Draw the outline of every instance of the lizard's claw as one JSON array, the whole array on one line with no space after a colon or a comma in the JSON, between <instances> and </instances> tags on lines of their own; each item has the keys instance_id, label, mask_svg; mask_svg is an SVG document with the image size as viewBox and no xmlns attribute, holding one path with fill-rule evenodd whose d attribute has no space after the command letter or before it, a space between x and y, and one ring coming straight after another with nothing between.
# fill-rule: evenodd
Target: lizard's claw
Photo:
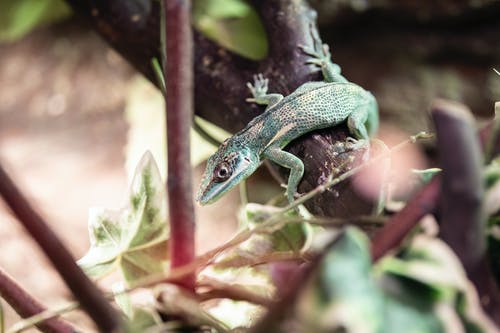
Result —
<instances>
[{"instance_id":1,"label":"lizard's claw","mask_svg":"<svg viewBox=\"0 0 500 333\"><path fill-rule=\"evenodd\" d=\"M320 66L324 63L326 63L330 62L331 55L330 53L329 46L326 44L322 44L319 48L319 49L315 47L314 48L308 47L310 46L299 45L299 48L306 54L312 57L312 58L307 60L306 63L309 64L314 64Z\"/></svg>"},{"instance_id":2,"label":"lizard's claw","mask_svg":"<svg viewBox=\"0 0 500 333\"><path fill-rule=\"evenodd\" d=\"M262 74L257 74L259 75L254 75L254 82L253 86L250 82L247 83L247 87L248 87L253 97L251 98L246 99L246 101L251 102L255 102L258 98L263 96L266 95L268 88L268 84L269 80L265 78Z\"/></svg>"}]
</instances>

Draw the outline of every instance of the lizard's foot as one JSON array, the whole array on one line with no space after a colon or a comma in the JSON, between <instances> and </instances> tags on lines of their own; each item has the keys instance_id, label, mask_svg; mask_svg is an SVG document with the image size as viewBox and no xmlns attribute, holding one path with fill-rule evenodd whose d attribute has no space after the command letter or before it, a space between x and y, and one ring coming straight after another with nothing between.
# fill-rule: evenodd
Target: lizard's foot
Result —
<instances>
[{"instance_id":1,"label":"lizard's foot","mask_svg":"<svg viewBox=\"0 0 500 333\"><path fill-rule=\"evenodd\" d=\"M262 97L266 96L267 93L269 80L265 78L262 74L257 74L259 75L254 75L254 82L253 86L250 82L247 83L247 87L248 87L253 97L251 98L247 98L246 101L249 102L258 102Z\"/></svg>"},{"instance_id":2,"label":"lizard's foot","mask_svg":"<svg viewBox=\"0 0 500 333\"><path fill-rule=\"evenodd\" d=\"M345 141L346 142L337 142L335 145L336 153L339 154L354 151L361 149L365 149L366 150L363 155L363 160L365 161L369 159L370 151L370 144L369 140L365 139L356 139L351 137L347 137Z\"/></svg>"},{"instance_id":3,"label":"lizard's foot","mask_svg":"<svg viewBox=\"0 0 500 333\"><path fill-rule=\"evenodd\" d=\"M330 62L331 55L329 50L329 46L326 44L322 44L319 48L302 45L299 45L299 48L306 54L312 57L305 62L308 64L313 64L321 67L324 63L326 63Z\"/></svg>"},{"instance_id":4,"label":"lizard's foot","mask_svg":"<svg viewBox=\"0 0 500 333\"><path fill-rule=\"evenodd\" d=\"M303 52L311 57L304 63L314 65L320 68L323 74L324 80L328 82L346 83L347 81L341 74L341 70L340 66L332 62L330 50L328 44L323 44L319 36L316 28L311 24L310 29L313 42L313 47L309 46L299 45L299 47Z\"/></svg>"},{"instance_id":5,"label":"lizard's foot","mask_svg":"<svg viewBox=\"0 0 500 333\"><path fill-rule=\"evenodd\" d=\"M362 160L364 161L368 161L370 157L370 141L367 139L355 139L349 136L346 140L346 144L347 144L349 148L348 149L352 151L354 151L360 149L365 149L365 152L363 153Z\"/></svg>"},{"instance_id":6,"label":"lizard's foot","mask_svg":"<svg viewBox=\"0 0 500 333\"><path fill-rule=\"evenodd\" d=\"M309 28L311 36L313 43L312 47L309 46L299 45L299 48L306 54L312 57L312 59L310 59L305 63L310 64L314 64L322 67L323 63L331 62L331 55L328 44L323 44L320 38L317 30L315 26L311 23Z\"/></svg>"},{"instance_id":7,"label":"lizard's foot","mask_svg":"<svg viewBox=\"0 0 500 333\"><path fill-rule=\"evenodd\" d=\"M368 140L364 139L356 139L352 137L347 137L346 140L346 146L348 150L356 150L368 146L369 144Z\"/></svg>"}]
</instances>

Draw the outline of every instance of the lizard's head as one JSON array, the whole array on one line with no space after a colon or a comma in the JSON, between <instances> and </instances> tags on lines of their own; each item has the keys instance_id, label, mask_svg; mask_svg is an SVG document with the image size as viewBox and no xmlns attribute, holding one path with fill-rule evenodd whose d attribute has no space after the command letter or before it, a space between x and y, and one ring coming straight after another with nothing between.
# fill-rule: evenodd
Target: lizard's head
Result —
<instances>
[{"instance_id":1,"label":"lizard's head","mask_svg":"<svg viewBox=\"0 0 500 333\"><path fill-rule=\"evenodd\" d=\"M235 144L230 140L226 140L219 148L217 152L209 158L196 199L202 205L208 204L214 202L240 182L250 176L256 169L259 165L259 158L248 148Z\"/></svg>"}]
</instances>

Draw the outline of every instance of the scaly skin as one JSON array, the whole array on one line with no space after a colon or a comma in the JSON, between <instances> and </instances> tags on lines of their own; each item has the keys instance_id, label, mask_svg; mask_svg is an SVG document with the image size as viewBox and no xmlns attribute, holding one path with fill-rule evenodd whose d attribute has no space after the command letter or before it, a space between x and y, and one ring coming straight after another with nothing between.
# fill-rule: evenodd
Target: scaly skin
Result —
<instances>
[{"instance_id":1,"label":"scaly skin","mask_svg":"<svg viewBox=\"0 0 500 333\"><path fill-rule=\"evenodd\" d=\"M321 68L325 81L305 83L288 96L267 93L268 80L259 75L254 77L254 85L248 84L253 97L246 100L267 106L265 112L255 118L242 130L224 142L216 153L209 158L203 179L196 200L203 204L212 203L255 171L263 159L268 159L282 166L291 169L287 187L287 199L292 202L299 183L303 175L304 165L300 159L282 149L292 140L313 130L330 127L346 121L351 134L357 139L368 143L370 136L374 134L378 128L378 107L373 95L359 86L346 80L340 73L340 67L331 62L328 47L322 44L317 35L313 33L314 49L301 46L301 50L312 57L308 62Z\"/></svg>"}]
</instances>

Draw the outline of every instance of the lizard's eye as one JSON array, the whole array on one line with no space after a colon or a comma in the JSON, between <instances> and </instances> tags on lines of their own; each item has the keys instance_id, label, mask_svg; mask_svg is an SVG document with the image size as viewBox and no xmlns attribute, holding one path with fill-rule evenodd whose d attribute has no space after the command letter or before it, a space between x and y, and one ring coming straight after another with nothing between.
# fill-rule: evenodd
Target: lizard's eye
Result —
<instances>
[{"instance_id":1,"label":"lizard's eye","mask_svg":"<svg viewBox=\"0 0 500 333\"><path fill-rule=\"evenodd\" d=\"M225 163L220 163L222 164L218 165L214 171L214 180L217 182L222 182L226 180L230 177L232 173L232 169L229 164Z\"/></svg>"}]
</instances>

